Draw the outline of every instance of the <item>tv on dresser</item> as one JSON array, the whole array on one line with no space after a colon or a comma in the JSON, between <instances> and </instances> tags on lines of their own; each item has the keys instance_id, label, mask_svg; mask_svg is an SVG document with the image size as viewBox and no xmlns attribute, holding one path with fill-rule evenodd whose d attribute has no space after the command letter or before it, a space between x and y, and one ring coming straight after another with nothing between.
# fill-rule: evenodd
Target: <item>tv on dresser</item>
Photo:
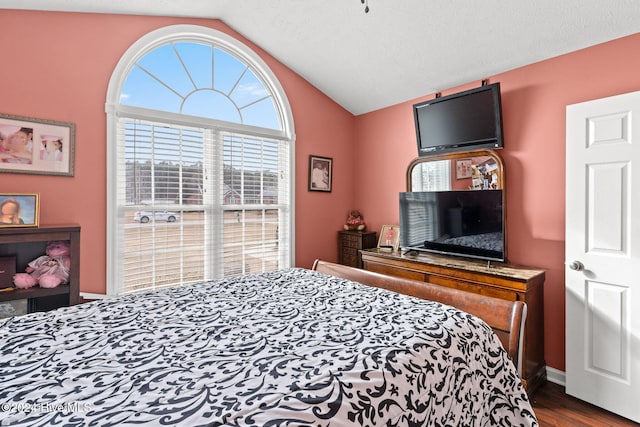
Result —
<instances>
[{"instance_id":1,"label":"tv on dresser","mask_svg":"<svg viewBox=\"0 0 640 427\"><path fill-rule=\"evenodd\" d=\"M487 260L506 261L505 240L505 228L503 200L503 189L477 191L469 190L405 192L399 193L400 221L400 248L407 250L415 250L462 256Z\"/></svg>"}]
</instances>

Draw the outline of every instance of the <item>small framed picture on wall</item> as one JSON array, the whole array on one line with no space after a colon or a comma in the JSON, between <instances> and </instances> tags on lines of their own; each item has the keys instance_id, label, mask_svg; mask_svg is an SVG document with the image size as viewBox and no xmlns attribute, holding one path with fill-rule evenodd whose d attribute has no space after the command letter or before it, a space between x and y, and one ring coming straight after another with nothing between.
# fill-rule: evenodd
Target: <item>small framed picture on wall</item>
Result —
<instances>
[{"instance_id":1,"label":"small framed picture on wall","mask_svg":"<svg viewBox=\"0 0 640 427\"><path fill-rule=\"evenodd\" d=\"M311 155L309 158L309 177L308 190L312 191L331 192L332 188L332 158Z\"/></svg>"},{"instance_id":2,"label":"small framed picture on wall","mask_svg":"<svg viewBox=\"0 0 640 427\"><path fill-rule=\"evenodd\" d=\"M0 172L47 175L74 176L75 134L75 125L71 123L53 121L49 120L0 114Z\"/></svg>"},{"instance_id":3,"label":"small framed picture on wall","mask_svg":"<svg viewBox=\"0 0 640 427\"><path fill-rule=\"evenodd\" d=\"M472 159L460 159L456 161L456 179L461 180L459 179L464 179L471 178L472 174Z\"/></svg>"}]
</instances>

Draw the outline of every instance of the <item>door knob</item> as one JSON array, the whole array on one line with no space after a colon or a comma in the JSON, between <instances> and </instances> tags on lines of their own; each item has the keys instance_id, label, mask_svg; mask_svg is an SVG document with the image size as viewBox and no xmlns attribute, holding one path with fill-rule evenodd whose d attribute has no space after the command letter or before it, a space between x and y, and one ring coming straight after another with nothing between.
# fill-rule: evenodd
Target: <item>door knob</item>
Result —
<instances>
[{"instance_id":1,"label":"door knob","mask_svg":"<svg viewBox=\"0 0 640 427\"><path fill-rule=\"evenodd\" d=\"M573 260L569 265L569 268L576 271L580 271L584 270L584 266L583 263L577 260Z\"/></svg>"}]
</instances>

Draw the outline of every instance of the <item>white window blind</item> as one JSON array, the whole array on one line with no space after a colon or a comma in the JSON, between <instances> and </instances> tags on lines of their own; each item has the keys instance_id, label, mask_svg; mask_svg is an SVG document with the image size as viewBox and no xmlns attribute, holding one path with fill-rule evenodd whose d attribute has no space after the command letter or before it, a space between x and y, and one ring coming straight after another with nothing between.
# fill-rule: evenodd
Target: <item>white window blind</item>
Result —
<instances>
[{"instance_id":1,"label":"white window blind","mask_svg":"<svg viewBox=\"0 0 640 427\"><path fill-rule=\"evenodd\" d=\"M414 192L406 194L406 206L401 214L404 216L403 221L411 231L410 241L404 242L407 246L417 246L421 247L426 240L434 240L437 232L436 227L439 219L436 207L436 193L422 193Z\"/></svg>"},{"instance_id":2,"label":"white window blind","mask_svg":"<svg viewBox=\"0 0 640 427\"><path fill-rule=\"evenodd\" d=\"M146 121L123 118L119 120L120 160L118 166L118 183L119 219L121 234L119 252L122 257L121 293L180 285L205 280L210 276L207 259L211 236L205 232L208 228L205 210L212 210L203 202L205 179L205 152L212 146L211 133L202 129L174 126ZM177 221L169 222L167 213L173 214ZM142 217L150 219L147 223Z\"/></svg>"},{"instance_id":3,"label":"white window blind","mask_svg":"<svg viewBox=\"0 0 640 427\"><path fill-rule=\"evenodd\" d=\"M121 118L119 122L119 139L122 143L118 174L118 194L120 217L122 268L122 293L182 285L211 279L272 270L286 266L288 247L289 187L288 142L233 133L140 120Z\"/></svg>"},{"instance_id":4,"label":"white window blind","mask_svg":"<svg viewBox=\"0 0 640 427\"><path fill-rule=\"evenodd\" d=\"M420 194L414 194L419 202L408 201L407 205L405 221L412 230L412 242L406 242L410 245L421 245L426 240L433 240L436 236L437 232L436 227L439 220L437 211L435 208L435 195ZM414 167L412 171L412 185L415 191L447 191L451 189L451 160L421 162L418 167Z\"/></svg>"},{"instance_id":5,"label":"white window blind","mask_svg":"<svg viewBox=\"0 0 640 427\"><path fill-rule=\"evenodd\" d=\"M447 191L451 189L451 160L440 160L438 161L430 161L421 163L412 169L412 180L414 191Z\"/></svg>"},{"instance_id":6,"label":"white window blind","mask_svg":"<svg viewBox=\"0 0 640 427\"><path fill-rule=\"evenodd\" d=\"M224 165L223 194L224 226L223 249L225 276L250 272L274 270L282 266L281 253L288 253L287 217L289 217L289 182L288 146L280 141L226 133L222 136Z\"/></svg>"}]
</instances>

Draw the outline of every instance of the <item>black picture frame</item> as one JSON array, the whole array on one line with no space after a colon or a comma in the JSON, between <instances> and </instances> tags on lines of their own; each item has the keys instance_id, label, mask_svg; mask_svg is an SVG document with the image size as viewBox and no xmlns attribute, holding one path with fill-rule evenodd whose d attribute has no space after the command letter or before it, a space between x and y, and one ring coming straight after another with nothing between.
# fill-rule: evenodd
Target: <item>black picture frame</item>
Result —
<instances>
[{"instance_id":1,"label":"black picture frame","mask_svg":"<svg viewBox=\"0 0 640 427\"><path fill-rule=\"evenodd\" d=\"M333 159L328 157L309 155L309 170L308 189L309 191L328 192L332 192L332 165Z\"/></svg>"}]
</instances>

